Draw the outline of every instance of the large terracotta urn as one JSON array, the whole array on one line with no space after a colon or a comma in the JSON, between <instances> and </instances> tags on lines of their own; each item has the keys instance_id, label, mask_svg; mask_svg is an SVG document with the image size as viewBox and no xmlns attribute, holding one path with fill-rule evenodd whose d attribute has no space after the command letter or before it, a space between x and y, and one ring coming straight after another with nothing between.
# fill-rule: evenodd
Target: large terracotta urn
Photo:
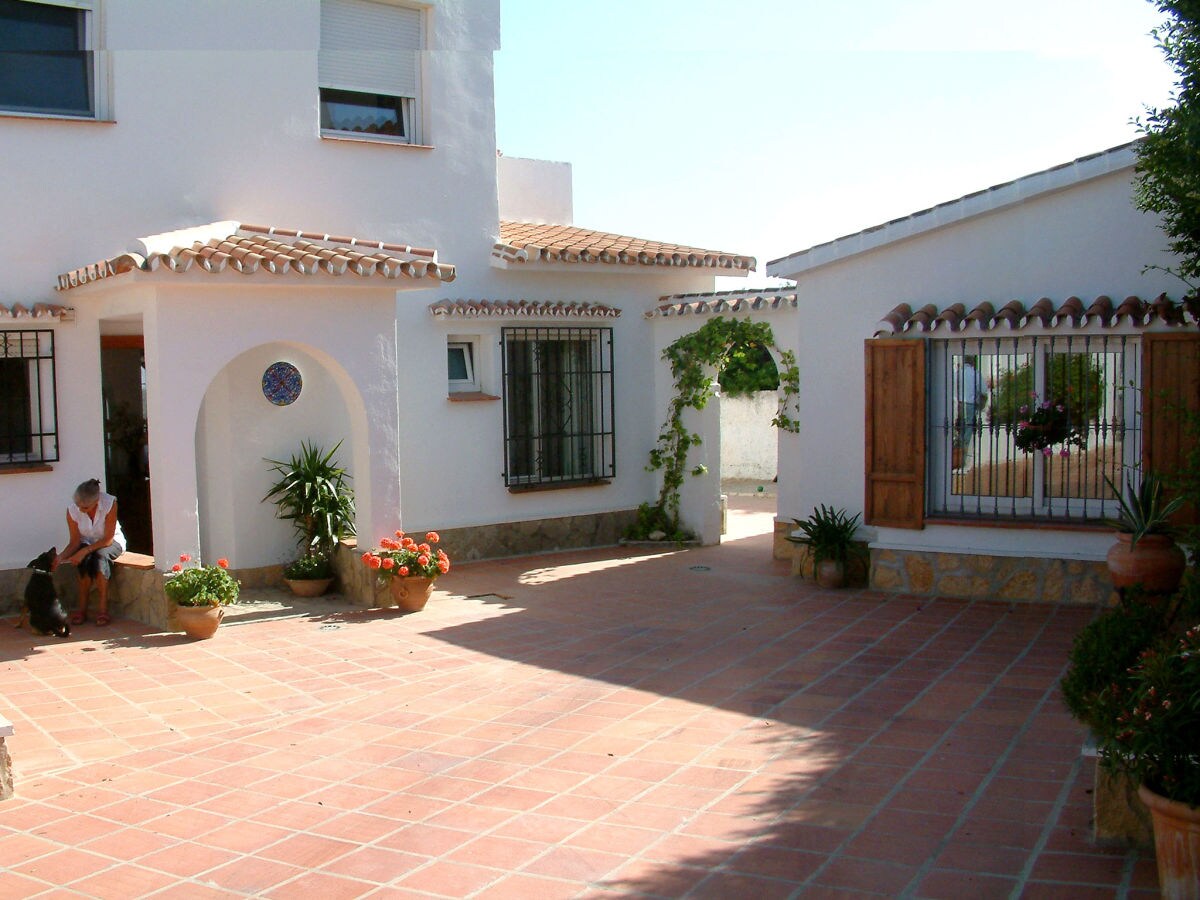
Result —
<instances>
[{"instance_id":1,"label":"large terracotta urn","mask_svg":"<svg viewBox=\"0 0 1200 900\"><path fill-rule=\"evenodd\" d=\"M393 605L405 612L416 612L424 609L430 597L434 582L431 578L413 576L405 577L392 577L389 583L389 590Z\"/></svg>"},{"instance_id":2,"label":"large terracotta urn","mask_svg":"<svg viewBox=\"0 0 1200 900\"><path fill-rule=\"evenodd\" d=\"M200 607L186 606L176 606L176 621L182 630L190 637L194 639L209 639L215 634L224 616L224 609L219 606L204 606Z\"/></svg>"},{"instance_id":3,"label":"large terracotta urn","mask_svg":"<svg viewBox=\"0 0 1200 900\"><path fill-rule=\"evenodd\" d=\"M1200 809L1163 797L1143 786L1139 787L1139 796L1152 813L1156 858L1159 877L1160 895L1166 900L1200 900Z\"/></svg>"},{"instance_id":4,"label":"large terracotta urn","mask_svg":"<svg viewBox=\"0 0 1200 900\"><path fill-rule=\"evenodd\" d=\"M1139 583L1147 593L1170 594L1177 589L1186 566L1186 556L1170 536L1158 534L1143 535L1134 546L1130 533L1117 533L1117 542L1109 550L1106 559L1114 586L1119 589L1131 588Z\"/></svg>"}]
</instances>

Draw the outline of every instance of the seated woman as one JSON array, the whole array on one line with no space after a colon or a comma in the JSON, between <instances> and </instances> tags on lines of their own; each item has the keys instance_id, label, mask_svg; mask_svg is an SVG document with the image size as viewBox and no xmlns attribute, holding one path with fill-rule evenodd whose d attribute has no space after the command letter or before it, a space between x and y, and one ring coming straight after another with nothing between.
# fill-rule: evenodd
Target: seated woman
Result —
<instances>
[{"instance_id":1,"label":"seated woman","mask_svg":"<svg viewBox=\"0 0 1200 900\"><path fill-rule=\"evenodd\" d=\"M100 490L100 483L96 478L81 483L75 491L73 503L67 507L67 522L70 534L67 546L58 558L59 563L70 563L77 566L79 579L79 604L71 616L72 624L83 624L87 619L87 610L93 581L97 589L99 608L95 621L100 626L109 624L110 620L107 609L108 599L108 582L111 576L111 562L124 551L125 538L118 521L116 498Z\"/></svg>"}]
</instances>

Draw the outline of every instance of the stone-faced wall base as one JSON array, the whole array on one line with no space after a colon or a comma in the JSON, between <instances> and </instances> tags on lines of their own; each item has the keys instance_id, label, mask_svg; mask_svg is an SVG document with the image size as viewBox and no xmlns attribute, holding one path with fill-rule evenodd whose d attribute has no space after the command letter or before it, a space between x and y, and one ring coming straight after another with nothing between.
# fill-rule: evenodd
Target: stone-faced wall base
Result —
<instances>
[{"instance_id":1,"label":"stone-faced wall base","mask_svg":"<svg viewBox=\"0 0 1200 900\"><path fill-rule=\"evenodd\" d=\"M1152 849L1154 845L1152 820L1149 811L1138 796L1137 785L1126 774L1108 770L1095 759L1095 780L1093 796L1093 837L1096 844L1104 846L1121 846L1145 849Z\"/></svg>"},{"instance_id":2,"label":"stone-faced wall base","mask_svg":"<svg viewBox=\"0 0 1200 900\"><path fill-rule=\"evenodd\" d=\"M163 574L155 569L141 569L124 565L115 565L109 587L109 611L111 616L131 619L156 627L164 627L168 622L169 604L162 589ZM0 615L17 615L23 605L25 587L30 574L28 569L0 571ZM65 565L54 571L54 580L61 606L68 614L77 608L79 596L79 584L75 566ZM94 587L89 604L89 616L94 617L98 605Z\"/></svg>"},{"instance_id":3,"label":"stone-faced wall base","mask_svg":"<svg viewBox=\"0 0 1200 900\"><path fill-rule=\"evenodd\" d=\"M1099 606L1113 602L1115 594L1104 562L884 549L872 549L870 583L874 589L919 595L1024 602L1047 602L1086 606Z\"/></svg>"},{"instance_id":4,"label":"stone-faced wall base","mask_svg":"<svg viewBox=\"0 0 1200 900\"><path fill-rule=\"evenodd\" d=\"M10 799L14 793L14 786L11 757L6 742L6 737L13 733L12 724L0 716L0 800Z\"/></svg>"},{"instance_id":5,"label":"stone-faced wall base","mask_svg":"<svg viewBox=\"0 0 1200 900\"><path fill-rule=\"evenodd\" d=\"M441 540L439 547L445 549L453 564L522 555L616 545L625 531L636 520L637 510L632 509L601 513L458 528L437 529ZM339 546L333 559L340 593L356 605L371 607L385 605L380 601L388 588L376 585L376 575L361 563L361 553L387 535L361 536L358 541L348 541ZM428 529L413 529L409 533L420 541Z\"/></svg>"},{"instance_id":6,"label":"stone-faced wall base","mask_svg":"<svg viewBox=\"0 0 1200 900\"><path fill-rule=\"evenodd\" d=\"M796 528L791 520L786 521L775 519L774 525L772 551L773 559L780 560L792 560L796 545L787 540L787 536Z\"/></svg>"}]
</instances>

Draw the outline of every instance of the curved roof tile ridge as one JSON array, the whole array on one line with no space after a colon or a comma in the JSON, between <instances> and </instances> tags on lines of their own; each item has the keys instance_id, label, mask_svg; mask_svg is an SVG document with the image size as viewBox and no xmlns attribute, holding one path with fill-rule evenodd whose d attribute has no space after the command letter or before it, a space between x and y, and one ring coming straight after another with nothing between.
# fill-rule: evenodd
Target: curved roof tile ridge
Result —
<instances>
[{"instance_id":1,"label":"curved roof tile ridge","mask_svg":"<svg viewBox=\"0 0 1200 900\"><path fill-rule=\"evenodd\" d=\"M1141 329L1159 324L1176 327L1192 323L1200 326L1200 297L1188 296L1176 302L1163 293L1150 302L1146 302L1135 296L1126 297L1116 309L1109 295L1100 295L1087 304L1077 296L1070 296L1056 306L1049 298L1041 297L1027 309L1021 300L1012 299L996 310L990 301L981 301L968 312L962 303L953 303L939 310L935 304L927 304L914 311L909 303L899 303L876 325L875 338L909 334L925 334L943 329L955 333L970 331L985 333L1003 329L1007 331L1066 328L1076 329L1096 325L1106 329L1123 326Z\"/></svg>"},{"instance_id":2,"label":"curved roof tile ridge","mask_svg":"<svg viewBox=\"0 0 1200 900\"><path fill-rule=\"evenodd\" d=\"M194 238L196 230L157 235L157 252L145 254L125 253L61 274L57 280L57 290L62 291L131 271L153 272L161 267L178 274L188 272L194 263L202 271L215 274L230 269L246 275L295 273L306 276L325 274L336 277L347 274L363 277L430 279L448 283L455 278L455 266L438 262L435 250L387 242L268 226L217 222L223 232L204 240L193 240L190 244L170 246L169 240Z\"/></svg>"}]
</instances>

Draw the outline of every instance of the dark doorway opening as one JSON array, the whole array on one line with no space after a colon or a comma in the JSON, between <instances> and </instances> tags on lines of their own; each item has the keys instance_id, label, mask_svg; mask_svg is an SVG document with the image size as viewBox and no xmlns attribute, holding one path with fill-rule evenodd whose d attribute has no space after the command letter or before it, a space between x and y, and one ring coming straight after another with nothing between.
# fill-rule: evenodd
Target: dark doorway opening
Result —
<instances>
[{"instance_id":1,"label":"dark doorway opening","mask_svg":"<svg viewBox=\"0 0 1200 900\"><path fill-rule=\"evenodd\" d=\"M128 543L127 551L153 555L146 400L146 383L144 339L141 335L101 335L102 392L104 408L105 448L105 483L107 491L117 497L120 521Z\"/></svg>"}]
</instances>

